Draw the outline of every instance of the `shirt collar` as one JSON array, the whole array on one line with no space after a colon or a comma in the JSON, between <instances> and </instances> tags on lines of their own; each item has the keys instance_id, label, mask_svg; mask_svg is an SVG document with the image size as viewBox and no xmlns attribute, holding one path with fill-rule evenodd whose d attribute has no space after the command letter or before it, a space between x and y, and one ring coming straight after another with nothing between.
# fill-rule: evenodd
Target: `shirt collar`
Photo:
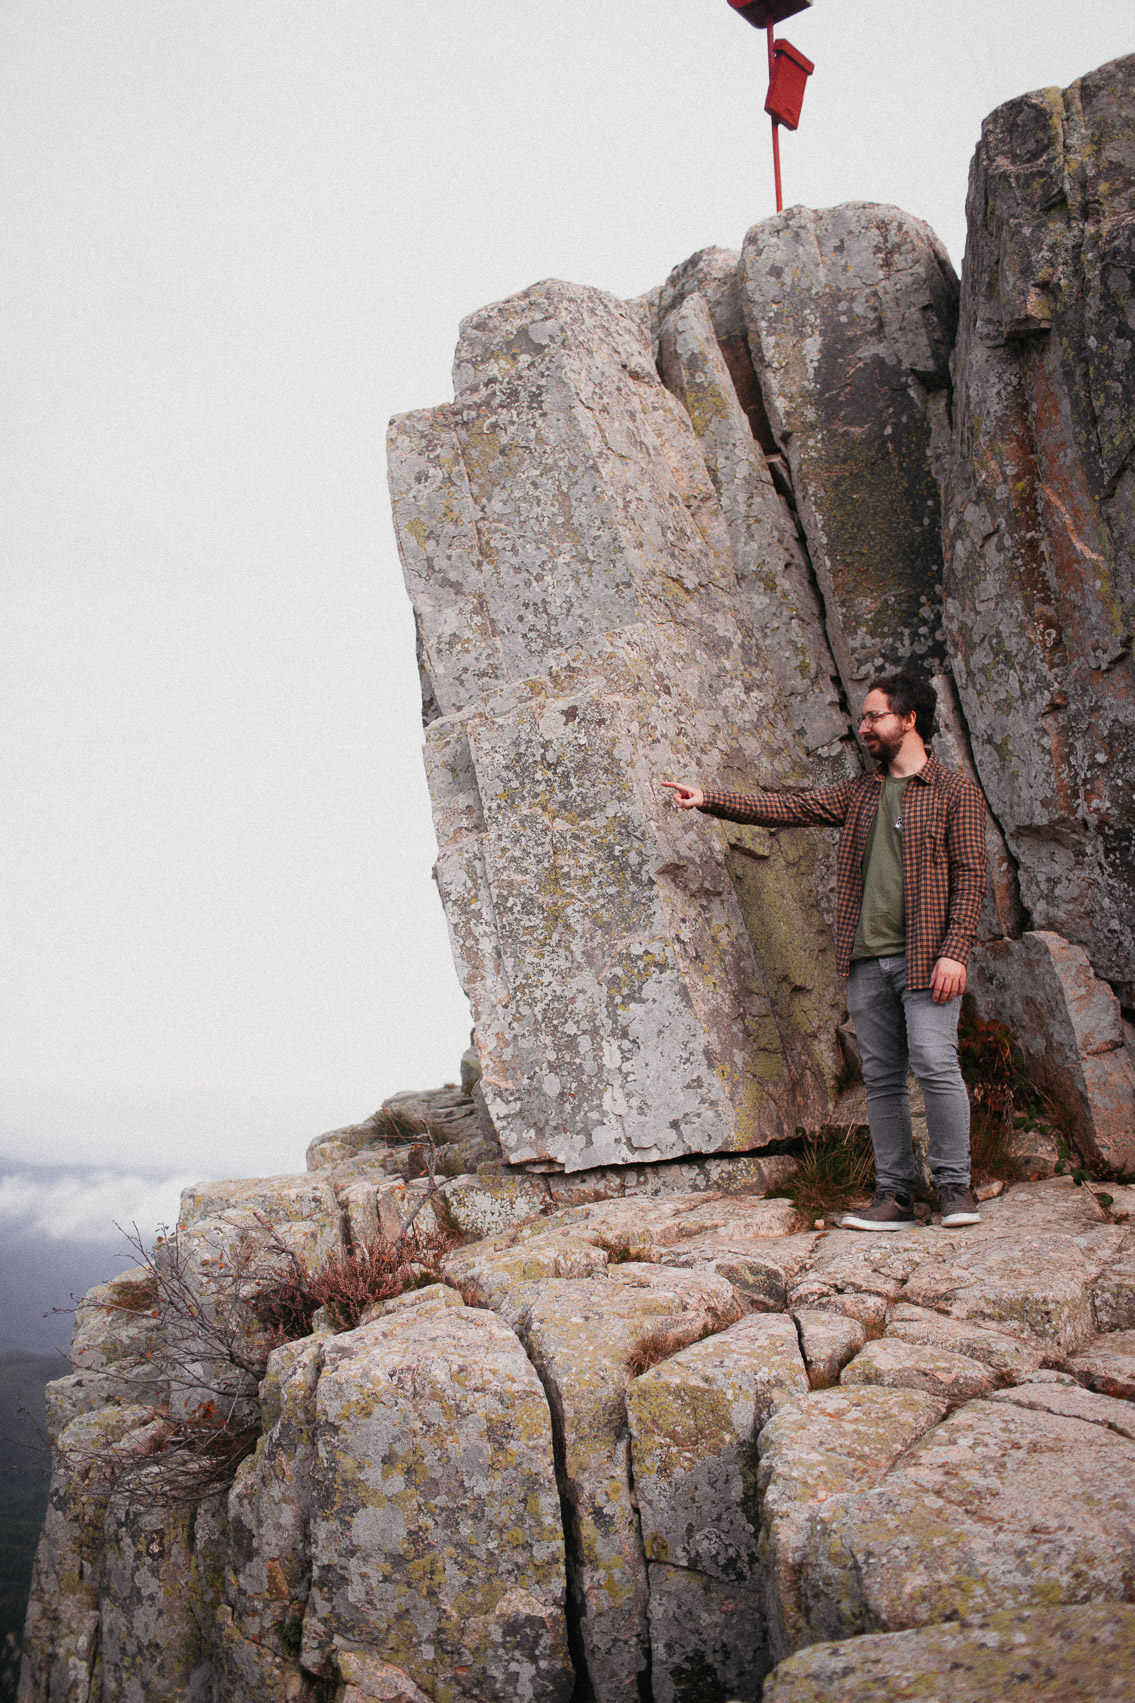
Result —
<instances>
[{"instance_id":1,"label":"shirt collar","mask_svg":"<svg viewBox=\"0 0 1135 1703\"><path fill-rule=\"evenodd\" d=\"M933 784L941 770L941 766L932 750L927 751L927 761L923 767L912 775L904 777L896 777L908 780L917 780L924 784ZM888 778L880 766L873 773L871 777L877 786L881 789L884 779Z\"/></svg>"}]
</instances>

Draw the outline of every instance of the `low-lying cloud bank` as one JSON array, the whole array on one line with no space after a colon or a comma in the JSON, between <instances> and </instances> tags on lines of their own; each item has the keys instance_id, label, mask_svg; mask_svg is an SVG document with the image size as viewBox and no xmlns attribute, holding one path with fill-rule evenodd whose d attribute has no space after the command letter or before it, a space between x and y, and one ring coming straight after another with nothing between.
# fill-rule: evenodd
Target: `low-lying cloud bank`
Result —
<instances>
[{"instance_id":1,"label":"low-lying cloud bank","mask_svg":"<svg viewBox=\"0 0 1135 1703\"><path fill-rule=\"evenodd\" d=\"M192 1173L163 1178L107 1169L85 1170L78 1168L11 1166L0 1172L0 1232L7 1240L20 1235L57 1242L100 1244L116 1243L120 1229L129 1232L135 1225L147 1243L160 1225L176 1222L181 1189L201 1179Z\"/></svg>"}]
</instances>

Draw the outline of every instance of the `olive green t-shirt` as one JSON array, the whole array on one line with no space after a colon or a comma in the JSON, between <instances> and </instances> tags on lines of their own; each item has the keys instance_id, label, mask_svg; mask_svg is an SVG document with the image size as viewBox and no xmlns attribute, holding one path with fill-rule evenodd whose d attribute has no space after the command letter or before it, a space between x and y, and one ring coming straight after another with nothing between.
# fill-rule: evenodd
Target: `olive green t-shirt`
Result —
<instances>
[{"instance_id":1,"label":"olive green t-shirt","mask_svg":"<svg viewBox=\"0 0 1135 1703\"><path fill-rule=\"evenodd\" d=\"M902 873L901 811L908 777L887 777L883 781L877 813L868 834L863 859L863 897L859 922L851 954L852 962L882 956L904 954L906 949L906 931Z\"/></svg>"}]
</instances>

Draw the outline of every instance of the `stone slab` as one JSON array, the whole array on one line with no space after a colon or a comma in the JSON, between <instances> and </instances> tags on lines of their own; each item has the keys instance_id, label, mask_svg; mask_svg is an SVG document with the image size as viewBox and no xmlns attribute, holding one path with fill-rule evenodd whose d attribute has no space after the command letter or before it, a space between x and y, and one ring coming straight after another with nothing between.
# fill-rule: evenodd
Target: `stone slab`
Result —
<instances>
[{"instance_id":1,"label":"stone slab","mask_svg":"<svg viewBox=\"0 0 1135 1703\"><path fill-rule=\"evenodd\" d=\"M564 1615L564 1549L548 1404L538 1378L514 1335L494 1314L464 1307L404 1311L324 1342L317 1398L311 1549L312 1585L304 1621L302 1661L314 1673L335 1673L337 1641L371 1649L410 1676L436 1703L461 1703L490 1694L561 1703L573 1686Z\"/></svg>"},{"instance_id":2,"label":"stone slab","mask_svg":"<svg viewBox=\"0 0 1135 1703\"><path fill-rule=\"evenodd\" d=\"M1008 1696L1041 1703L1125 1703L1135 1662L1135 1607L1121 1602L996 1613L941 1625L817 1644L782 1662L767 1682L763 1703L884 1703L1003 1703Z\"/></svg>"},{"instance_id":3,"label":"stone slab","mask_svg":"<svg viewBox=\"0 0 1135 1703\"><path fill-rule=\"evenodd\" d=\"M1090 1389L1102 1394L1128 1400L1135 1400L1135 1329L1115 1332L1097 1338L1078 1354L1068 1361L1069 1368L1080 1382Z\"/></svg>"},{"instance_id":4,"label":"stone slab","mask_svg":"<svg viewBox=\"0 0 1135 1703\"><path fill-rule=\"evenodd\" d=\"M756 1564L758 1537L756 1435L783 1400L807 1392L808 1384L793 1320L782 1315L756 1314L673 1355L632 1381L626 1395L635 1487L646 1558L727 1581L751 1582Z\"/></svg>"},{"instance_id":5,"label":"stone slab","mask_svg":"<svg viewBox=\"0 0 1135 1703\"><path fill-rule=\"evenodd\" d=\"M898 1339L869 1341L840 1374L840 1386L873 1385L894 1388L921 1389L949 1401L964 1400L991 1392L998 1381L987 1366L962 1354L924 1343L915 1345Z\"/></svg>"},{"instance_id":6,"label":"stone slab","mask_svg":"<svg viewBox=\"0 0 1135 1703\"><path fill-rule=\"evenodd\" d=\"M857 1493L882 1479L894 1462L940 1419L946 1403L926 1392L865 1387L839 1388L817 1392L783 1406L766 1425L758 1439L761 1510L760 1562L765 1576L770 1648L776 1660L813 1640L806 1619L804 1565L808 1549L813 1515L831 1499Z\"/></svg>"},{"instance_id":7,"label":"stone slab","mask_svg":"<svg viewBox=\"0 0 1135 1703\"><path fill-rule=\"evenodd\" d=\"M1135 1466L1135 1442L1097 1424L997 1400L978 1400L958 1408L916 1443L876 1486L833 1498L813 1515L805 1542L802 1591L808 1642L849 1637L871 1630L892 1631L995 1610L1123 1599L1129 1594L1135 1555L1135 1512L1128 1489Z\"/></svg>"},{"instance_id":8,"label":"stone slab","mask_svg":"<svg viewBox=\"0 0 1135 1703\"><path fill-rule=\"evenodd\" d=\"M822 1389L836 1383L845 1365L862 1348L866 1338L866 1328L857 1320L838 1313L800 1309L793 1314L799 1334L801 1346L812 1388Z\"/></svg>"}]
</instances>

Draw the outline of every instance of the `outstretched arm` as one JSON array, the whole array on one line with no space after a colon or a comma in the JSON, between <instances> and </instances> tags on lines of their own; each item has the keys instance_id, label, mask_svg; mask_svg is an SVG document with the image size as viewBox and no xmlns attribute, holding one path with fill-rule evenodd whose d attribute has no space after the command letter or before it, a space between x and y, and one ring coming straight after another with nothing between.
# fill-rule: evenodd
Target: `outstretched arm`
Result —
<instances>
[{"instance_id":1,"label":"outstretched arm","mask_svg":"<svg viewBox=\"0 0 1135 1703\"><path fill-rule=\"evenodd\" d=\"M661 785L672 792L675 802L681 810L698 809L724 820L770 826L789 825L840 825L846 820L852 783L846 781L832 787L800 792L764 792L743 795L728 791L704 790L681 783L662 781Z\"/></svg>"}]
</instances>

